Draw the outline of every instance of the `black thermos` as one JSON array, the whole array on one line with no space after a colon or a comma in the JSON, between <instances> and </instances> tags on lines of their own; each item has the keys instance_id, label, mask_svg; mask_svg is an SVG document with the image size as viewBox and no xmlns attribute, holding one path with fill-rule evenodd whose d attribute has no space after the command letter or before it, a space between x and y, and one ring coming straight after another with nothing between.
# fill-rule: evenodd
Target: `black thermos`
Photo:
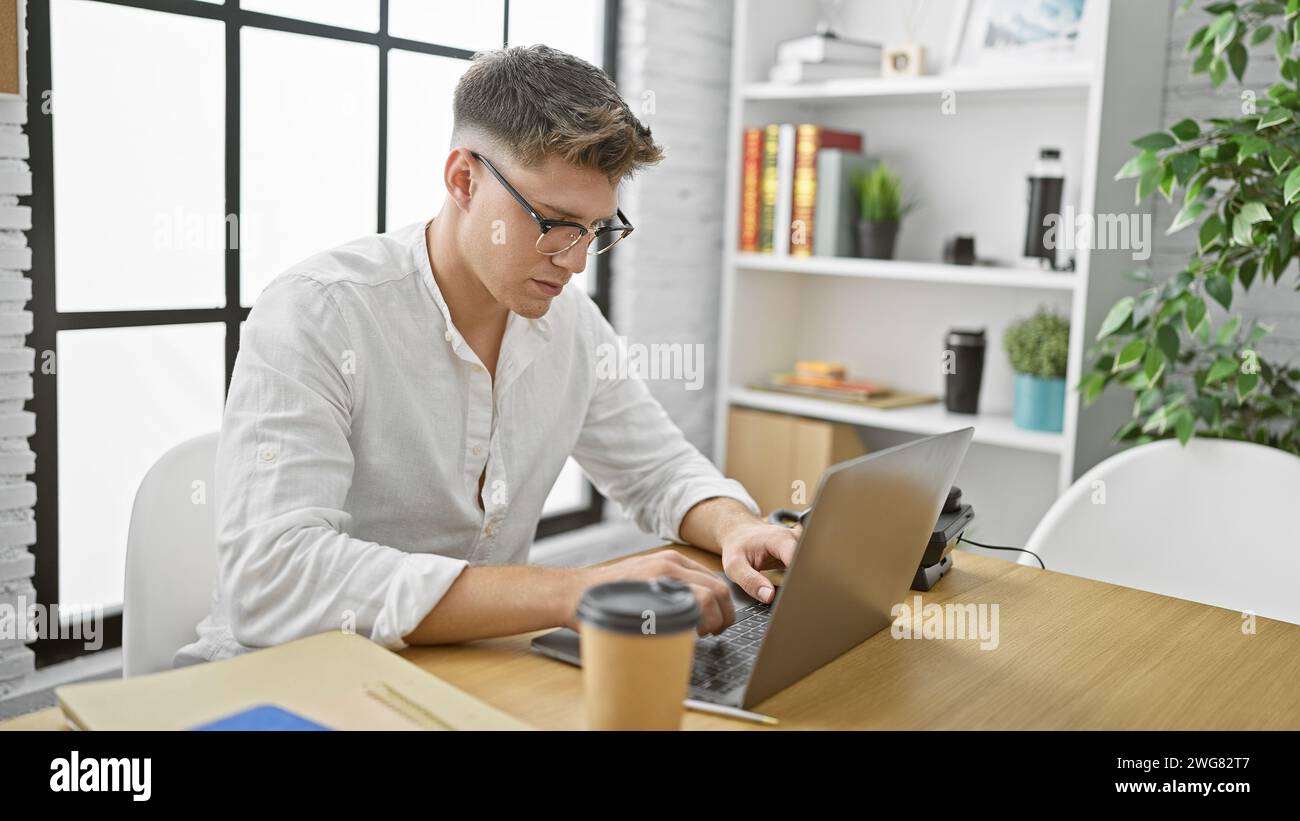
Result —
<instances>
[{"instance_id":1,"label":"black thermos","mask_svg":"<svg viewBox=\"0 0 1300 821\"><path fill-rule=\"evenodd\" d=\"M1060 160L1060 150L1055 148L1041 148L1040 157L1028 178L1028 213L1025 240L1024 256L1043 260L1052 268L1056 267L1057 248L1048 246L1046 235L1050 227L1045 223L1054 215L1057 222L1057 235L1070 228L1060 224L1064 181L1064 168Z\"/></svg>"},{"instance_id":2,"label":"black thermos","mask_svg":"<svg viewBox=\"0 0 1300 821\"><path fill-rule=\"evenodd\" d=\"M949 331L945 339L945 350L952 353L945 361L945 404L948 411L958 413L977 414L986 345L985 329L965 330L954 329Z\"/></svg>"}]
</instances>

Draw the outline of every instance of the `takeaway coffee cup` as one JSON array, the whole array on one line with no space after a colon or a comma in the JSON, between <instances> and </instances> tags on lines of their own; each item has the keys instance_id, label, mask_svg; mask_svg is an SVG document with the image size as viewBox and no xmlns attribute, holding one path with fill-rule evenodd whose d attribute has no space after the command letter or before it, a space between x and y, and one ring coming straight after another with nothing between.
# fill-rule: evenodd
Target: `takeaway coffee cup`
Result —
<instances>
[{"instance_id":1,"label":"takeaway coffee cup","mask_svg":"<svg viewBox=\"0 0 1300 821\"><path fill-rule=\"evenodd\" d=\"M688 584L666 576L650 581L621 581L594 586L586 591L575 612L580 626L582 669L588 730L679 730L689 681L700 610Z\"/></svg>"}]
</instances>

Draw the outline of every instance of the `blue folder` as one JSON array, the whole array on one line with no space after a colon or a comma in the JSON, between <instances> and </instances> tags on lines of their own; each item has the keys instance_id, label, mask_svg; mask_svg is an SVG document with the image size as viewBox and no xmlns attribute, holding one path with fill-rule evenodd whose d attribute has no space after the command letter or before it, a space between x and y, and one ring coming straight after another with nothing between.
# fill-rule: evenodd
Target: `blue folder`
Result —
<instances>
[{"instance_id":1,"label":"blue folder","mask_svg":"<svg viewBox=\"0 0 1300 821\"><path fill-rule=\"evenodd\" d=\"M193 728L198 731L323 731L331 729L275 705L265 703Z\"/></svg>"}]
</instances>

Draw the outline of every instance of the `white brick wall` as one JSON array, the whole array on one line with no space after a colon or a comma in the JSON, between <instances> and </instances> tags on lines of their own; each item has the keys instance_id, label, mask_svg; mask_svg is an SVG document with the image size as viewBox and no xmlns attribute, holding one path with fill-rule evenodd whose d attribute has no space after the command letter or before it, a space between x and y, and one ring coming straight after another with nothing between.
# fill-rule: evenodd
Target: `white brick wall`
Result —
<instances>
[{"instance_id":1,"label":"white brick wall","mask_svg":"<svg viewBox=\"0 0 1300 821\"><path fill-rule=\"evenodd\" d=\"M22 407L32 396L33 350L23 344L32 327L32 313L24 309L31 296L31 281L22 274L32 266L25 231L31 227L30 207L18 205L18 196L31 194L31 173L27 163L28 139L22 128L26 121L26 103L20 100L0 99L0 605L8 613L23 614L36 597L31 581L35 560L28 548L36 542L34 521L35 485L25 478L34 471L35 458L26 441L35 431L35 415ZM23 677L34 670L34 655L21 638L3 638L17 633L16 622L10 622L0 634L0 698L15 689Z\"/></svg>"},{"instance_id":2,"label":"white brick wall","mask_svg":"<svg viewBox=\"0 0 1300 821\"><path fill-rule=\"evenodd\" d=\"M721 276L731 45L732 3L728 0L621 0L618 81L625 98L666 151L666 161L636 177L622 192L623 209L636 227L636 233L612 252L615 257L611 299L614 327L633 343L698 344L703 345L703 388L689 391L684 381L650 381L650 389L689 438L703 452L711 454L718 350L719 295Z\"/></svg>"}]
</instances>

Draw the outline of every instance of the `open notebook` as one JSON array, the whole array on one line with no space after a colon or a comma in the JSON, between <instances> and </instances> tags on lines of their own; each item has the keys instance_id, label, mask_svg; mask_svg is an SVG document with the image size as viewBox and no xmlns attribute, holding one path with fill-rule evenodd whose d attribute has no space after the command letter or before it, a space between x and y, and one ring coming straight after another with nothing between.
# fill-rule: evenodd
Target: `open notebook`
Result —
<instances>
[{"instance_id":1,"label":"open notebook","mask_svg":"<svg viewBox=\"0 0 1300 821\"><path fill-rule=\"evenodd\" d=\"M349 730L471 729L476 730L531 730L528 725L488 705L364 637L340 631L332 631L219 661L125 679L67 685L54 690L61 710L73 728L97 730L180 730L198 727L261 705L274 705L330 729Z\"/></svg>"}]
</instances>

